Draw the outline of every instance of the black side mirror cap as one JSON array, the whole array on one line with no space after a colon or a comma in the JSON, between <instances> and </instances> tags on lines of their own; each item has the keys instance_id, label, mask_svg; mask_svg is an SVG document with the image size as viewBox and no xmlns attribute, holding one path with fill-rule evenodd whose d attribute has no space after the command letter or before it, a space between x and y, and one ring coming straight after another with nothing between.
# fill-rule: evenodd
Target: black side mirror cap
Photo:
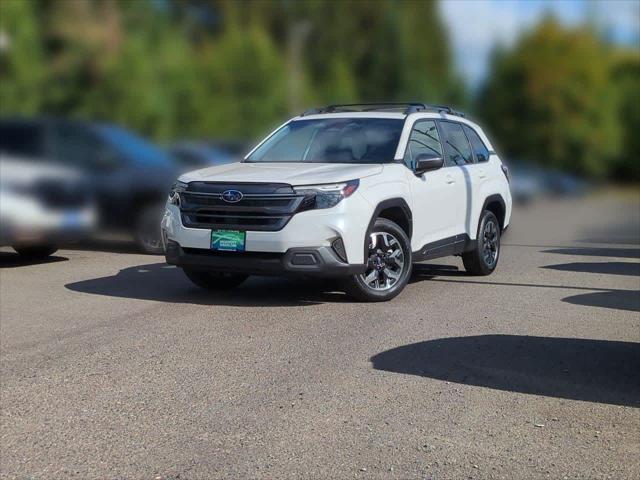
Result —
<instances>
[{"instance_id":1,"label":"black side mirror cap","mask_svg":"<svg viewBox=\"0 0 640 480\"><path fill-rule=\"evenodd\" d=\"M414 173L419 176L426 172L436 170L442 168L444 165L444 160L442 156L437 155L433 154L428 154L425 153L418 155L415 161Z\"/></svg>"}]
</instances>

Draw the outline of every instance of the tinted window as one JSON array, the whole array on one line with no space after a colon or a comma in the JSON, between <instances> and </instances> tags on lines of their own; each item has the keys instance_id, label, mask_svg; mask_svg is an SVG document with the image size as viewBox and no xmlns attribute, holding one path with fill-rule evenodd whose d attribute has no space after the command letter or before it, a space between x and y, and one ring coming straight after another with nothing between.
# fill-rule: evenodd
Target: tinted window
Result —
<instances>
[{"instance_id":1,"label":"tinted window","mask_svg":"<svg viewBox=\"0 0 640 480\"><path fill-rule=\"evenodd\" d=\"M65 164L80 167L93 167L100 150L101 145L95 135L89 133L87 129L70 124L62 124L55 125L53 130L54 148L55 156L57 160Z\"/></svg>"},{"instance_id":2,"label":"tinted window","mask_svg":"<svg viewBox=\"0 0 640 480\"><path fill-rule=\"evenodd\" d=\"M403 126L404 121L400 119L360 118L330 118L332 119L299 120L293 121L283 127L247 158L247 162L298 162L321 163L389 163L393 161Z\"/></svg>"},{"instance_id":3,"label":"tinted window","mask_svg":"<svg viewBox=\"0 0 640 480\"><path fill-rule=\"evenodd\" d=\"M0 152L21 157L36 157L42 155L43 139L42 129L40 126L27 124L7 124L0 125Z\"/></svg>"},{"instance_id":4,"label":"tinted window","mask_svg":"<svg viewBox=\"0 0 640 480\"><path fill-rule=\"evenodd\" d=\"M110 147L118 152L120 156L137 166L142 167L170 167L173 163L170 156L152 143L122 128L110 125L98 125L96 130L102 139L109 144Z\"/></svg>"},{"instance_id":5,"label":"tinted window","mask_svg":"<svg viewBox=\"0 0 640 480\"><path fill-rule=\"evenodd\" d=\"M471 144L477 162L484 162L488 161L489 157L489 151L474 129L464 124L463 128Z\"/></svg>"},{"instance_id":6,"label":"tinted window","mask_svg":"<svg viewBox=\"0 0 640 480\"><path fill-rule=\"evenodd\" d=\"M449 166L454 165L463 165L473 163L473 157L469 143L461 125L457 123L449 122L441 122L442 131L445 138L445 160Z\"/></svg>"},{"instance_id":7,"label":"tinted window","mask_svg":"<svg viewBox=\"0 0 640 480\"><path fill-rule=\"evenodd\" d=\"M414 162L418 155L425 153L429 154L442 156L442 149L439 134L434 120L420 120L415 123L410 135L404 158L404 162L410 169L414 169Z\"/></svg>"}]
</instances>

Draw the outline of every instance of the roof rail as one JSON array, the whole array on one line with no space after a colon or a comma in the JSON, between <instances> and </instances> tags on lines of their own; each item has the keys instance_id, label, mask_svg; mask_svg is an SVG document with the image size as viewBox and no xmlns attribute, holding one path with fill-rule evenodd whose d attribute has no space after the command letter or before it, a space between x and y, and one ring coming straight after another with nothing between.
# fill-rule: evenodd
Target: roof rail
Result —
<instances>
[{"instance_id":1,"label":"roof rail","mask_svg":"<svg viewBox=\"0 0 640 480\"><path fill-rule=\"evenodd\" d=\"M373 103L334 104L319 108L315 108L308 110L300 115L303 116L318 114L349 112L364 112L373 111L396 110L402 110L404 114L415 113L421 111L436 111L458 116L465 117L464 113L453 110L450 106L436 105L431 105L415 102L376 102Z\"/></svg>"}]
</instances>

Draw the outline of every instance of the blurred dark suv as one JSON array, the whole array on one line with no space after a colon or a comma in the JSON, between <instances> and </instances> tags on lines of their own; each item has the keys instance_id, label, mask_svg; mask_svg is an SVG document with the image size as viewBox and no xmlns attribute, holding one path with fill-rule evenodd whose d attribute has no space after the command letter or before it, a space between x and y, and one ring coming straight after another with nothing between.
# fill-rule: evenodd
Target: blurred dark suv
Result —
<instances>
[{"instance_id":1,"label":"blurred dark suv","mask_svg":"<svg viewBox=\"0 0 640 480\"><path fill-rule=\"evenodd\" d=\"M5 119L0 120L0 152L7 154L72 168L81 174L84 181L94 194L97 203L100 228L112 231L125 231L131 233L142 250L148 253L159 254L163 252L159 225L167 192L177 175L177 168L172 158L158 147L127 130L114 125L55 118Z\"/></svg>"}]
</instances>

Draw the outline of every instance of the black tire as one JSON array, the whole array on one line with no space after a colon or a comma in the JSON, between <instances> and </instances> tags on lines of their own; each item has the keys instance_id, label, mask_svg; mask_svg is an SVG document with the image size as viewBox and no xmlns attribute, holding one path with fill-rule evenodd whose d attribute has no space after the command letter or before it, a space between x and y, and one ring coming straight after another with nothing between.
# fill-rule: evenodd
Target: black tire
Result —
<instances>
[{"instance_id":1,"label":"black tire","mask_svg":"<svg viewBox=\"0 0 640 480\"><path fill-rule=\"evenodd\" d=\"M391 220L379 218L375 222L372 230L367 236L366 240L369 253L369 257L365 260L367 264L367 270L364 274L350 276L345 283L345 289L349 295L360 301L373 302L387 301L395 297L404 289L410 278L412 267L412 254L410 241L404 230ZM402 262L401 266L392 258L398 249L402 251ZM372 249L371 235L380 234L376 243L382 242L383 250L378 244ZM384 272L390 271L398 275L390 285L391 277ZM384 245L384 234L388 234L387 239L392 238L388 243L392 245ZM368 283L365 277L372 278L368 275L379 276Z\"/></svg>"},{"instance_id":2,"label":"black tire","mask_svg":"<svg viewBox=\"0 0 640 480\"><path fill-rule=\"evenodd\" d=\"M204 289L217 291L224 290L229 290L238 286L248 278L248 275L222 272L215 272L200 270L196 270L187 268L183 268L185 275L196 285Z\"/></svg>"},{"instance_id":3,"label":"black tire","mask_svg":"<svg viewBox=\"0 0 640 480\"><path fill-rule=\"evenodd\" d=\"M136 219L134 235L136 243L141 251L148 254L159 255L164 254L164 247L162 241L161 223L163 211L161 206L157 205L147 205L140 209Z\"/></svg>"},{"instance_id":4,"label":"black tire","mask_svg":"<svg viewBox=\"0 0 640 480\"><path fill-rule=\"evenodd\" d=\"M499 260L500 248L500 237L501 231L500 224L496 216L491 211L485 210L481 216L478 227L477 237L474 243L473 249L462 254L463 263L466 271L469 275L482 276L491 274L495 269Z\"/></svg>"},{"instance_id":5,"label":"black tire","mask_svg":"<svg viewBox=\"0 0 640 480\"><path fill-rule=\"evenodd\" d=\"M39 245L37 246L32 246L12 247L20 256L27 258L34 259L42 259L50 256L55 253L59 249L55 246L51 245Z\"/></svg>"}]
</instances>

